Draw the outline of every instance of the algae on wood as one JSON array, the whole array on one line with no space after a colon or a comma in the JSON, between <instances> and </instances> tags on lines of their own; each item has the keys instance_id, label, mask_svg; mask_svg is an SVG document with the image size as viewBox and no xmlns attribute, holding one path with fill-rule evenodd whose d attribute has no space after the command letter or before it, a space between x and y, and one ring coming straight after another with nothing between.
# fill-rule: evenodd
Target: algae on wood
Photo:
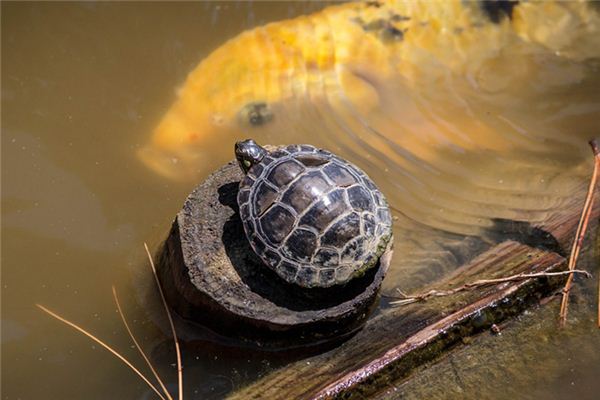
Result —
<instances>
[{"instance_id":1,"label":"algae on wood","mask_svg":"<svg viewBox=\"0 0 600 400\"><path fill-rule=\"evenodd\" d=\"M557 329L557 318L560 306L560 297L556 295L550 303L533 309L504 324L500 335L484 333L460 344L439 361L419 366L408 379L391 380L374 399L381 400L401 399L406 400L435 399L519 399L523 398L536 399L596 399L600 386L600 382L593 387L582 385L581 376L588 382L598 381L590 374L597 374L597 366L600 361L600 336L594 320L595 302L587 302L580 295L576 306L571 307L567 329ZM596 290L596 281L584 280Z\"/></svg>"}]
</instances>

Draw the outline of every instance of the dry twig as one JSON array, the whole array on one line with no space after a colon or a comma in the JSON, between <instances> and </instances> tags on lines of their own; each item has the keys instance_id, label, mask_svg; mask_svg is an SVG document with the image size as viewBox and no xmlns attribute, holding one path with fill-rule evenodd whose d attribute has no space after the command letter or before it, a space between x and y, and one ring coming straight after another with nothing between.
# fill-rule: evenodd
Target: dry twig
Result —
<instances>
[{"instance_id":1,"label":"dry twig","mask_svg":"<svg viewBox=\"0 0 600 400\"><path fill-rule=\"evenodd\" d=\"M126 320L119 302L115 287L113 285L113 296L119 313L129 335L133 341L135 346L139 351L159 383L166 396L166 399L155 386L135 367L122 355L103 341L76 324L51 311L42 305L36 304L36 306L53 317L77 330L90 338L99 344L118 358L147 383L154 392L163 400L173 400L170 394L156 371L134 336ZM182 366L180 349L172 317L165 298L156 270L154 263L146 243L144 245L161 298L164 307L166 311L172 332L176 350L177 358L179 395L178 396L179 400L183 400L183 387Z\"/></svg>"},{"instance_id":2,"label":"dry twig","mask_svg":"<svg viewBox=\"0 0 600 400\"><path fill-rule=\"evenodd\" d=\"M48 314L62 322L72 327L90 338L110 352L118 358L124 363L142 379L162 400L166 400L152 383L135 367L123 356L107 344L89 332L82 328L76 324L64 318L43 306L37 303L36 306Z\"/></svg>"},{"instance_id":3,"label":"dry twig","mask_svg":"<svg viewBox=\"0 0 600 400\"><path fill-rule=\"evenodd\" d=\"M152 257L149 251L148 247L146 243L144 245L153 273L161 298L164 307L168 318L172 333L175 346L177 361L178 383L178 396L179 400L183 400L183 386L182 365L180 348L177 336L172 317L161 286Z\"/></svg>"},{"instance_id":4,"label":"dry twig","mask_svg":"<svg viewBox=\"0 0 600 400\"><path fill-rule=\"evenodd\" d=\"M407 295L397 289L400 295L397 300L390 302L393 305L405 305L426 300L432 297L436 297L449 296L461 292L483 287L507 282L518 281L533 278L556 276L578 273L585 275L587 277L592 277L587 271L581 270L570 270L568 271L551 272L529 273L523 273L501 278L489 279L483 279L468 283L456 288L445 290L432 290L416 295Z\"/></svg>"},{"instance_id":5,"label":"dry twig","mask_svg":"<svg viewBox=\"0 0 600 400\"><path fill-rule=\"evenodd\" d=\"M126 329L136 348L139 352L143 358L153 374L159 383L168 400L173 400L172 397L165 386L164 383L153 366L149 359L139 344L134 335L128 324L119 302L116 290L114 285L112 286L113 296L119 313L122 321Z\"/></svg>"},{"instance_id":6,"label":"dry twig","mask_svg":"<svg viewBox=\"0 0 600 400\"><path fill-rule=\"evenodd\" d=\"M575 270L578 257L581 250L581 246L585 235L591 214L596 182L598 177L598 173L600 169L600 151L597 140L593 139L589 143L594 154L594 167L587 194L578 226L571 251L568 264L568 268L571 272ZM561 326L565 326L568 310L569 294L572 286L573 274L570 274L563 290L559 317ZM600 328L600 303L599 306L599 321L598 323Z\"/></svg>"}]
</instances>

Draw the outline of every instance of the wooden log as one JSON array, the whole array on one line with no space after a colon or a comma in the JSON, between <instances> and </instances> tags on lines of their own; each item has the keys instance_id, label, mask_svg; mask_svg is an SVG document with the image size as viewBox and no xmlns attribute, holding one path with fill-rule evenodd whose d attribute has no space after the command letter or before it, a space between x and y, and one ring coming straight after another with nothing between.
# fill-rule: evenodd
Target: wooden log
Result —
<instances>
[{"instance_id":1,"label":"wooden log","mask_svg":"<svg viewBox=\"0 0 600 400\"><path fill-rule=\"evenodd\" d=\"M430 399L495 399L518 399L571 398L576 399L593 398L593 383L598 371L593 367L598 365L600 341L593 319L596 306L595 296L597 288L596 279L578 279L572 298L568 324L565 329L558 329L558 318L561 295L544 299L543 305L535 306L526 314L497 325L501 331L499 335L490 332L468 338L438 360L416 368L408 377L388 382L381 392L369 399L385 400L400 399L407 400ZM594 266L595 258L591 250L582 260L581 266ZM570 384L574 379L577 385ZM565 377L572 378L565 382Z\"/></svg>"},{"instance_id":2,"label":"wooden log","mask_svg":"<svg viewBox=\"0 0 600 400\"><path fill-rule=\"evenodd\" d=\"M238 212L237 197L239 182L243 175L237 163L232 161L211 175L190 194L174 222L168 238L159 254L159 275L169 303L182 318L200 323L222 334L258 342L261 347L318 344L350 334L363 324L373 307L384 276L389 266L391 255L391 248L381 257L379 265L345 285L340 287L306 289L287 283L265 265L252 250L246 238Z\"/></svg>"},{"instance_id":3,"label":"wooden log","mask_svg":"<svg viewBox=\"0 0 600 400\"><path fill-rule=\"evenodd\" d=\"M252 384L232 394L229 399L290 399L363 398L379 392L390 383L406 377L416 368L441 356L458 343L475 334L516 315L542 298L562 288L564 277L552 277L506 283L484 289L397 308L388 308L367 322L363 330L335 350L288 365L269 374ZM434 289L449 289L477 279L507 276L524 272L553 271L566 268L566 260L556 252L532 247L513 241L508 241L493 247L450 275L422 290ZM586 188L582 186L570 203L546 221L542 228L564 247L571 241L577 224ZM600 202L596 200L591 224L597 226Z\"/></svg>"}]
</instances>

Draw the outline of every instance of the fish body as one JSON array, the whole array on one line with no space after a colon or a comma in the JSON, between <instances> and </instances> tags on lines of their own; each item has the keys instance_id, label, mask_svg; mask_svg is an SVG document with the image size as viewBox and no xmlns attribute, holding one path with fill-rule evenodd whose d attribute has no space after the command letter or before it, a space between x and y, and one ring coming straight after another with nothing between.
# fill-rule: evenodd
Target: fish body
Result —
<instances>
[{"instance_id":1,"label":"fish body","mask_svg":"<svg viewBox=\"0 0 600 400\"><path fill-rule=\"evenodd\" d=\"M446 86L448 76L464 77L465 85L488 92L503 92L513 86L534 85L539 77L539 66L533 57L506 58L501 62L495 62L493 74L488 73L490 60L499 60L506 48L519 46L576 63L600 57L600 19L597 7L582 1L558 2L527 2L403 1L392 0L349 3L328 7L314 14L269 24L241 33L215 50L190 73L175 102L154 131L151 141L140 153L142 160L163 175L177 179L196 178L210 156L210 148L241 137L257 135L252 131L270 127L275 121L286 120L301 124L301 117L295 122L283 113L278 105L301 101L327 105L327 113L339 113L339 119L346 115L368 117L374 109L388 108L401 120L395 134L373 140L373 145L392 159L400 148L410 148L419 158L426 159L435 156L436 149L424 140L431 131L428 122L405 111L420 108L414 99L404 98L402 94L418 88L436 97L436 92L450 92L455 89ZM473 121L462 127L471 134L456 132L448 134L447 142L462 148L498 148L504 146L490 132L490 128ZM414 135L403 133L402 125L419 133L420 143L414 145Z\"/></svg>"}]
</instances>

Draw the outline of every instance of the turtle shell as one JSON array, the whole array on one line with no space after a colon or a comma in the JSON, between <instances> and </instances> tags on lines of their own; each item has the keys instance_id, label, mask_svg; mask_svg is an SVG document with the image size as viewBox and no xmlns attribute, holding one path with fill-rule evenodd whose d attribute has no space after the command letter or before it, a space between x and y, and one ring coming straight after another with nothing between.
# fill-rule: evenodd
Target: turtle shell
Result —
<instances>
[{"instance_id":1,"label":"turtle shell","mask_svg":"<svg viewBox=\"0 0 600 400\"><path fill-rule=\"evenodd\" d=\"M305 287L327 287L348 282L376 265L392 236L391 215L385 198L368 176L356 166L328 152L309 145L291 145L271 152L249 170L245 178L241 181L238 196L241 217L248 240L258 256L284 280Z\"/></svg>"}]
</instances>

